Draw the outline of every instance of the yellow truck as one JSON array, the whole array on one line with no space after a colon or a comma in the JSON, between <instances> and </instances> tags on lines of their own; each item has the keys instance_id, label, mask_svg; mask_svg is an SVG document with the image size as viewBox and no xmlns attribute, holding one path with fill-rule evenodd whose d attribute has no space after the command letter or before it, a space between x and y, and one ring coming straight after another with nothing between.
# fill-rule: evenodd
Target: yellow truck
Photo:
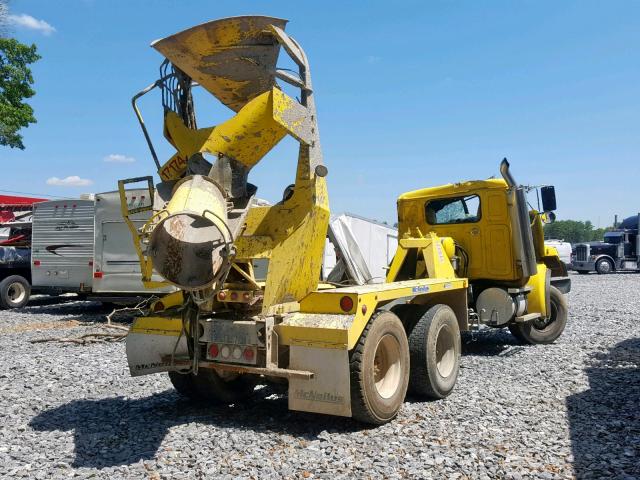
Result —
<instances>
[{"instance_id":1,"label":"yellow truck","mask_svg":"<svg viewBox=\"0 0 640 480\"><path fill-rule=\"evenodd\" d=\"M151 44L164 56L160 79L135 96L132 103L162 180L155 186L151 176L119 181L124 218L144 210L152 210L152 217L141 229L129 223L142 268L143 281L152 288L156 273L179 290L152 303L147 314L134 320L125 347L132 376L166 371L180 394L219 403L235 403L251 395L257 382L287 382L289 409L350 417L376 425L392 420L401 407L408 389L428 398L443 398L453 390L458 374L461 345L460 332L481 324L508 328L520 339L529 343L553 343L566 324L567 308L563 292L569 291L565 268L553 249L543 247L542 224L556 207L553 187L544 188L542 211L528 210L524 188L516 183L505 160L501 166L503 178L460 183L406 193L398 199L399 244L384 284L343 286L319 282L328 221L327 167L323 163L309 62L301 46L285 32L286 20L251 15L204 23ZM248 182L251 169L287 134L300 144L294 184L286 188L279 204L265 206L256 201L257 187ZM161 165L136 101L154 88L160 89L164 114L164 136L177 152ZM217 126L198 127L191 88L204 88L234 113ZM149 191L147 205L128 206L124 192L127 184L145 182ZM282 49L296 69L278 69L277 60ZM267 262L267 275L258 279L254 263Z\"/></svg>"}]
</instances>

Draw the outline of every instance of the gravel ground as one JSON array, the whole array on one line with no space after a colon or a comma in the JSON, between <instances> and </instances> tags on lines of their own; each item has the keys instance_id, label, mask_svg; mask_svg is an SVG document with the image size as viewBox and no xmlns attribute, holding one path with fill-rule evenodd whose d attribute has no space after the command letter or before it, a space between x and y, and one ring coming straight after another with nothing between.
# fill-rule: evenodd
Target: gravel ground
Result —
<instances>
[{"instance_id":1,"label":"gravel ground","mask_svg":"<svg viewBox=\"0 0 640 480\"><path fill-rule=\"evenodd\" d=\"M86 333L109 312L97 303L73 301L52 304L47 298L35 299L33 306L17 311L0 311L0 478L212 478L545 478L640 478L640 325L638 321L640 275L572 276L573 290L569 297L570 315L567 330L555 345L520 347L506 331L489 331L466 337L459 384L447 400L430 402L408 399L396 420L379 428L366 428L348 419L288 412L286 397L266 386L251 403L223 408L192 405L181 399L172 389L165 374L132 379L128 374L123 343L80 345L53 343L30 344L29 339Z\"/></svg>"}]
</instances>

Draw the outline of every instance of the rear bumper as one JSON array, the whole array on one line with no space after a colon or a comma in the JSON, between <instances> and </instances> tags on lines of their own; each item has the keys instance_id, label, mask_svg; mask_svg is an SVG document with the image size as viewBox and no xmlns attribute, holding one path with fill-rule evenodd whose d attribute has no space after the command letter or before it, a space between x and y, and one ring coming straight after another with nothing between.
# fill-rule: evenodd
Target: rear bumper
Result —
<instances>
[{"instance_id":1,"label":"rear bumper","mask_svg":"<svg viewBox=\"0 0 640 480\"><path fill-rule=\"evenodd\" d=\"M570 277L551 277L550 283L564 294L570 293L571 289L571 281Z\"/></svg>"}]
</instances>

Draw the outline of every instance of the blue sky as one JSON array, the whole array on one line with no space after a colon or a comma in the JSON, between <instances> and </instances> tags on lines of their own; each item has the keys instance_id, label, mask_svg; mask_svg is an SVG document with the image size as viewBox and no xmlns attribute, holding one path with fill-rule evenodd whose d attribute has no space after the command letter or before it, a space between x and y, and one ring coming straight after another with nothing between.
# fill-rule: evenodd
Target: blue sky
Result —
<instances>
[{"instance_id":1,"label":"blue sky","mask_svg":"<svg viewBox=\"0 0 640 480\"><path fill-rule=\"evenodd\" d=\"M118 179L153 173L153 164L129 103L132 95L156 79L161 57L148 43L209 19L245 14L265 14L290 19L287 31L303 45L311 62L325 163L328 167L330 200L333 212L349 211L392 223L395 219L395 199L404 191L456 181L497 175L499 160L508 156L516 179L525 184L556 184L559 218L588 219L603 226L612 223L614 212L624 217L640 210L640 1L466 1L348 2L255 1L13 0L8 4L14 19L12 34L25 43L36 43L43 58L33 67L37 94L31 101L39 122L24 131L26 151L0 149L0 189L58 196L113 190ZM295 144L290 141L282 143L252 171L250 178L263 198L276 201L294 176ZM168 159L172 151L161 136L159 96L146 96L141 106L162 158ZM197 97L200 126L214 125L232 114L204 92ZM71 176L90 181L90 186L62 186L47 184L47 179ZM109 155L123 156L128 162L105 162Z\"/></svg>"}]
</instances>

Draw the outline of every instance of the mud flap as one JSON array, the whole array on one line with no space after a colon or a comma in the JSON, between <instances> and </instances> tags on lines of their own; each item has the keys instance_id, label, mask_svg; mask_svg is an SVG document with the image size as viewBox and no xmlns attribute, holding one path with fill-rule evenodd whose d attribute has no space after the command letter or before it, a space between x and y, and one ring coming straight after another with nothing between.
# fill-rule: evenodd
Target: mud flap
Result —
<instances>
[{"instance_id":1,"label":"mud flap","mask_svg":"<svg viewBox=\"0 0 640 480\"><path fill-rule=\"evenodd\" d=\"M146 317L142 317L135 320L126 339L126 349L127 359L131 375L136 376L176 370L167 359L175 351L175 357L183 357L189 354L185 336L180 336L182 322L180 318Z\"/></svg>"},{"instance_id":2,"label":"mud flap","mask_svg":"<svg viewBox=\"0 0 640 480\"><path fill-rule=\"evenodd\" d=\"M315 376L311 380L299 379L294 378L289 380L288 406L290 410L301 411L351 417L349 364L348 351L344 349L318 348L299 346L291 346L290 353L290 369L313 371Z\"/></svg>"}]
</instances>

